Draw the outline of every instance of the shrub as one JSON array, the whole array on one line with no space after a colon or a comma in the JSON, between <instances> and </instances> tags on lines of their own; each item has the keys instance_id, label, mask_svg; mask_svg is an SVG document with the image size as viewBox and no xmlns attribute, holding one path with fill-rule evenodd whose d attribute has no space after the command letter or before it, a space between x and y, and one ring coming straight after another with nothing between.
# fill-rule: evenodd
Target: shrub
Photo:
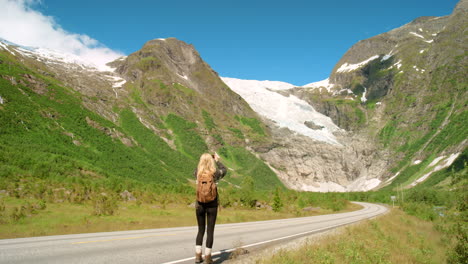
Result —
<instances>
[{"instance_id":1,"label":"shrub","mask_svg":"<svg viewBox=\"0 0 468 264\"><path fill-rule=\"evenodd\" d=\"M433 206L424 203L418 202L420 203L412 202L408 202L410 203L405 203L402 205L402 209L406 212L411 215L413 215L425 220L429 220L432 221L436 219L438 215L437 214L433 209Z\"/></svg>"},{"instance_id":2,"label":"shrub","mask_svg":"<svg viewBox=\"0 0 468 264\"><path fill-rule=\"evenodd\" d=\"M280 211L283 206L283 204L280 196L280 192L279 188L276 188L274 195L272 209L276 212Z\"/></svg>"},{"instance_id":3,"label":"shrub","mask_svg":"<svg viewBox=\"0 0 468 264\"><path fill-rule=\"evenodd\" d=\"M241 202L245 205L252 208L255 207L257 200L255 199L254 184L252 177L248 176L246 176L243 180L241 186Z\"/></svg>"},{"instance_id":4,"label":"shrub","mask_svg":"<svg viewBox=\"0 0 468 264\"><path fill-rule=\"evenodd\" d=\"M115 196L104 193L99 193L101 194L96 194L92 197L93 211L93 215L101 216L102 215L114 215L118 208L117 200Z\"/></svg>"},{"instance_id":5,"label":"shrub","mask_svg":"<svg viewBox=\"0 0 468 264\"><path fill-rule=\"evenodd\" d=\"M457 222L455 230L456 232L455 236L457 241L457 242L452 252L449 254L448 259L448 263L451 264L467 264L468 262L468 229L466 224L458 223Z\"/></svg>"}]
</instances>

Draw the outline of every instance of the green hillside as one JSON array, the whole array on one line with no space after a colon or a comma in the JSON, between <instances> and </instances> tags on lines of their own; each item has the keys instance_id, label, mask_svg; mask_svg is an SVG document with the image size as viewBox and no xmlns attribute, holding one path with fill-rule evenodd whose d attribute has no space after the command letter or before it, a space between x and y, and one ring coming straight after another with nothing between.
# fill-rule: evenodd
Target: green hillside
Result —
<instances>
[{"instance_id":1,"label":"green hillside","mask_svg":"<svg viewBox=\"0 0 468 264\"><path fill-rule=\"evenodd\" d=\"M274 173L260 160L240 146L234 146L226 143L221 135L221 128L213 128L214 120L207 118L208 122L191 122L174 113L155 117L152 126L157 127L164 139L143 124L132 110L131 104L117 104L112 109L118 116L117 122L113 122L83 106L82 99L87 97L71 89L52 77L19 63L16 58L4 51L0 51L0 94L4 102L0 106L0 175L3 179L0 184L0 189L10 190L26 179L40 179L60 184L76 184L120 191L126 189L154 187L156 189L188 188L195 167L201 153L218 149L215 145L222 147L219 151L226 163L235 167L233 181L238 183L247 175L253 177L257 187L263 189L272 189L282 185ZM248 134L251 128L245 125L245 119L233 116L231 123L237 124L239 132ZM205 136L199 133L208 128L213 131L213 137L221 141L209 147L205 141ZM175 143L172 147L167 142L168 138ZM203 111L205 117L210 117L209 112Z\"/></svg>"}]
</instances>

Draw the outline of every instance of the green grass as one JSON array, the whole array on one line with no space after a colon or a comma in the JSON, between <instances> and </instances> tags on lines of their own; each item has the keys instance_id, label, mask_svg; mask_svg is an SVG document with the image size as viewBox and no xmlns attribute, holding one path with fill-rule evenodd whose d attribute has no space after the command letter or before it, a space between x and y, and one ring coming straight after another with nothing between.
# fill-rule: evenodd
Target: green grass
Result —
<instances>
[{"instance_id":1,"label":"green grass","mask_svg":"<svg viewBox=\"0 0 468 264\"><path fill-rule=\"evenodd\" d=\"M250 118L236 115L235 118L237 120L243 125L247 126L255 133L261 136L265 136L266 135L264 130L262 127L262 123L258 120L255 118Z\"/></svg>"},{"instance_id":2,"label":"green grass","mask_svg":"<svg viewBox=\"0 0 468 264\"><path fill-rule=\"evenodd\" d=\"M189 206L194 200L195 194L184 195L176 194L153 193L154 199L152 203L142 202L143 198L137 195L138 201L117 201L116 211L111 215L95 215L92 202L73 203L67 200L59 202L44 202L44 208L32 211L28 210L17 220L12 217L14 211L29 204L34 206L45 200L31 198L24 198L4 197L0 198L0 238L7 238L69 234L110 231L187 226L197 225L193 207ZM251 208L239 205L221 208L218 214L217 223L232 223L248 221L255 221L307 216L350 211L360 209L360 207L349 203L338 211L324 208L313 211L301 211L299 207L294 210L283 210L276 212L272 210ZM221 199L229 195L225 189L220 190ZM272 201L261 201L266 204Z\"/></svg>"},{"instance_id":3,"label":"green grass","mask_svg":"<svg viewBox=\"0 0 468 264\"><path fill-rule=\"evenodd\" d=\"M120 118L114 123L82 106L82 95L64 86L54 79L40 74L26 68L4 53L0 51L0 74L6 78L0 78L1 95L5 102L0 109L0 176L3 182L12 183L21 178L34 178L45 179L66 184L74 179L83 179L82 184L93 184L99 186L110 183L122 189L144 184L157 184L169 188L184 188L188 181L201 153L208 151L208 146L200 135L197 125L173 113L163 116L152 115L148 122L159 131L154 131L142 124L130 107L124 104L112 108ZM130 85L125 89L130 89L131 104L136 102L146 108L150 106L145 101L148 93L174 90L175 95L189 97L193 95L193 91L181 85L167 85L156 79L148 91L143 91ZM38 93L25 80L24 74L30 74L40 83L44 84L44 92ZM212 129L216 127L215 121L207 111L202 111L206 127ZM224 136L218 133L212 136L221 144L230 147L224 140ZM175 142L177 149L173 149L157 133ZM153 63L155 59L147 58L141 62L143 68ZM243 120L253 127L260 124L256 120L245 118ZM235 127L235 133L243 138L243 132ZM17 85L11 83L8 78L14 78ZM259 181L258 187L267 182ZM268 184L269 188L274 188L273 184ZM251 156L246 150L244 154ZM240 122L233 118L234 123ZM276 184L281 184L277 179Z\"/></svg>"},{"instance_id":4,"label":"green grass","mask_svg":"<svg viewBox=\"0 0 468 264\"><path fill-rule=\"evenodd\" d=\"M243 148L237 147L224 147L218 150L218 152L222 157L227 166L234 169L226 179L234 184L241 185L242 179L248 176L252 177L256 189L273 189L277 186L283 186L283 185L275 174L264 162L248 151Z\"/></svg>"},{"instance_id":5,"label":"green grass","mask_svg":"<svg viewBox=\"0 0 468 264\"><path fill-rule=\"evenodd\" d=\"M340 233L329 235L321 239L320 243L309 241L299 248L288 250L281 250L270 257L255 260L255 263L366 263L372 264L377 263L445 263L447 259L445 253L448 248L442 241L443 237L442 233L435 230L433 224L407 215L397 209L376 219L341 229Z\"/></svg>"},{"instance_id":6,"label":"green grass","mask_svg":"<svg viewBox=\"0 0 468 264\"><path fill-rule=\"evenodd\" d=\"M209 113L207 112L208 111L202 110L202 114L205 124L206 128L210 131L214 129L216 126L213 119Z\"/></svg>"},{"instance_id":7,"label":"green grass","mask_svg":"<svg viewBox=\"0 0 468 264\"><path fill-rule=\"evenodd\" d=\"M166 126L174 132L175 136L176 144L179 150L190 158L196 160L204 153L208 151L208 148L205 142L196 131L197 125L193 123L187 121L181 117L174 114L170 114L165 118Z\"/></svg>"}]
</instances>

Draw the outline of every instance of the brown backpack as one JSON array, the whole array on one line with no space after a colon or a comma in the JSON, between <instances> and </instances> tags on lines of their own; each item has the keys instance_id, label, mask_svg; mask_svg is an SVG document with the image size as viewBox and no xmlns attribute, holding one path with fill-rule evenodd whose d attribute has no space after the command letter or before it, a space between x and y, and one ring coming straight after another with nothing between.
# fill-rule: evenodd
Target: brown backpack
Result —
<instances>
[{"instance_id":1,"label":"brown backpack","mask_svg":"<svg viewBox=\"0 0 468 264\"><path fill-rule=\"evenodd\" d=\"M197 200L202 203L207 203L215 200L217 196L217 188L216 184L214 180L214 175L208 172L204 172L198 177L197 190Z\"/></svg>"}]
</instances>

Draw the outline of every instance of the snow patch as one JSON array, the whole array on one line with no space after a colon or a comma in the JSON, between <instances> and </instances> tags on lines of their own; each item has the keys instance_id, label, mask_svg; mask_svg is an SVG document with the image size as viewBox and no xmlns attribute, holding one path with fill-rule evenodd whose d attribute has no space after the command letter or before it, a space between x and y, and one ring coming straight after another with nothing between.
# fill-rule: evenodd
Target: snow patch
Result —
<instances>
[{"instance_id":1,"label":"snow patch","mask_svg":"<svg viewBox=\"0 0 468 264\"><path fill-rule=\"evenodd\" d=\"M274 91L278 90L282 90L295 87L294 85L281 82L246 80L222 77L221 79L234 91L240 95L257 113L275 122L280 127L285 127L296 133L304 135L319 141L322 141L331 144L340 144L332 133L341 130L338 126L336 126L330 118L318 112L309 104L293 95L286 97ZM304 124L305 121L312 121L317 125L325 127L319 130L315 130L311 129Z\"/></svg>"},{"instance_id":2,"label":"snow patch","mask_svg":"<svg viewBox=\"0 0 468 264\"><path fill-rule=\"evenodd\" d=\"M423 161L419 160L417 160L413 162L413 165L417 165L421 163Z\"/></svg>"},{"instance_id":3,"label":"snow patch","mask_svg":"<svg viewBox=\"0 0 468 264\"><path fill-rule=\"evenodd\" d=\"M371 57L366 60L356 64L351 64L345 63L340 66L340 68L338 68L337 72L350 72L360 68L368 63L373 60L377 59L379 56L380 55L376 55Z\"/></svg>"},{"instance_id":4,"label":"snow patch","mask_svg":"<svg viewBox=\"0 0 468 264\"><path fill-rule=\"evenodd\" d=\"M11 50L10 52L10 50L6 44L0 41L0 47L9 52L10 54L15 55Z\"/></svg>"},{"instance_id":5,"label":"snow patch","mask_svg":"<svg viewBox=\"0 0 468 264\"><path fill-rule=\"evenodd\" d=\"M329 78L326 79L321 81L320 81L307 84L302 86L302 87L307 88L325 88L329 93L331 90L334 86L335 85L329 82Z\"/></svg>"},{"instance_id":6,"label":"snow patch","mask_svg":"<svg viewBox=\"0 0 468 264\"><path fill-rule=\"evenodd\" d=\"M385 61L392 57L392 55L387 55L383 56L383 58L381 60L381 62Z\"/></svg>"},{"instance_id":7,"label":"snow patch","mask_svg":"<svg viewBox=\"0 0 468 264\"><path fill-rule=\"evenodd\" d=\"M419 54L420 53L421 54L426 51L424 50L420 50Z\"/></svg>"},{"instance_id":8,"label":"snow patch","mask_svg":"<svg viewBox=\"0 0 468 264\"><path fill-rule=\"evenodd\" d=\"M367 89L368 88L364 87L364 91L361 98L360 99L362 103L363 101L363 103L367 101L366 95Z\"/></svg>"},{"instance_id":9,"label":"snow patch","mask_svg":"<svg viewBox=\"0 0 468 264\"><path fill-rule=\"evenodd\" d=\"M432 161L429 165L429 167L433 167L434 166L438 163L439 163L439 161L445 158L445 156L442 156L438 157Z\"/></svg>"},{"instance_id":10,"label":"snow patch","mask_svg":"<svg viewBox=\"0 0 468 264\"><path fill-rule=\"evenodd\" d=\"M186 80L188 80L188 78L185 74L183 75L177 73L178 76Z\"/></svg>"},{"instance_id":11,"label":"snow patch","mask_svg":"<svg viewBox=\"0 0 468 264\"><path fill-rule=\"evenodd\" d=\"M117 76L105 75L105 77L109 79L112 83L113 81L112 87L115 88L119 88L123 86L127 81L126 80L122 78Z\"/></svg>"},{"instance_id":12,"label":"snow patch","mask_svg":"<svg viewBox=\"0 0 468 264\"><path fill-rule=\"evenodd\" d=\"M112 71L112 68L104 64L96 64L90 60L74 54L70 53L56 51L44 48L37 48L20 46L12 43L7 50L14 55L13 51L19 54L19 55L31 58L47 64L68 65L65 67L72 68L78 68L99 71ZM0 41L2 47L6 47L5 44Z\"/></svg>"},{"instance_id":13,"label":"snow patch","mask_svg":"<svg viewBox=\"0 0 468 264\"><path fill-rule=\"evenodd\" d=\"M381 102L377 102L376 105L381 105L382 103Z\"/></svg>"},{"instance_id":14,"label":"snow patch","mask_svg":"<svg viewBox=\"0 0 468 264\"><path fill-rule=\"evenodd\" d=\"M304 191L317 192L339 192L362 191L368 191L373 189L380 185L381 180L375 178L371 179L366 179L365 176L357 179L350 184L346 186L341 185L331 181L314 183L313 185L303 184L299 188Z\"/></svg>"},{"instance_id":15,"label":"snow patch","mask_svg":"<svg viewBox=\"0 0 468 264\"><path fill-rule=\"evenodd\" d=\"M397 172L395 175L385 181L385 183L389 183L390 182L397 177L400 173L401 172Z\"/></svg>"},{"instance_id":16,"label":"snow patch","mask_svg":"<svg viewBox=\"0 0 468 264\"><path fill-rule=\"evenodd\" d=\"M359 178L346 187L346 190L349 191L368 191L373 189L380 185L382 181L378 179L375 178L371 179L367 179L364 177L360 177L362 178Z\"/></svg>"},{"instance_id":17,"label":"snow patch","mask_svg":"<svg viewBox=\"0 0 468 264\"><path fill-rule=\"evenodd\" d=\"M4 100L0 95L0 104L4 104Z\"/></svg>"},{"instance_id":18,"label":"snow patch","mask_svg":"<svg viewBox=\"0 0 468 264\"><path fill-rule=\"evenodd\" d=\"M315 185L311 185L303 184L300 189L304 191L317 192L345 192L346 190L346 188L334 182L328 181L326 182L316 183ZM319 186L314 186L317 185Z\"/></svg>"},{"instance_id":19,"label":"snow patch","mask_svg":"<svg viewBox=\"0 0 468 264\"><path fill-rule=\"evenodd\" d=\"M278 90L286 90L291 89L298 86L289 83L278 81L273 81L265 80L261 81L255 80L244 80L232 78L226 78L222 77L223 81L228 82L229 82L228 87L230 83L231 84L236 87L244 86L248 86L250 90L262 90L267 89L275 91Z\"/></svg>"},{"instance_id":20,"label":"snow patch","mask_svg":"<svg viewBox=\"0 0 468 264\"><path fill-rule=\"evenodd\" d=\"M442 164L435 167L434 169L439 170L447 167L450 166L461 153L455 153L451 154L445 161L444 160L445 164Z\"/></svg>"},{"instance_id":21,"label":"snow patch","mask_svg":"<svg viewBox=\"0 0 468 264\"><path fill-rule=\"evenodd\" d=\"M427 179L432 173L439 171L450 166L461 153L459 152L460 153L456 153L452 154L442 162L438 162L446 156L442 156L435 159L428 167L432 167L435 166L432 170L416 180L409 185L411 186L415 186L420 183ZM439 164L436 166L434 165Z\"/></svg>"},{"instance_id":22,"label":"snow patch","mask_svg":"<svg viewBox=\"0 0 468 264\"><path fill-rule=\"evenodd\" d=\"M411 32L409 33L415 36L420 38L425 39L422 35L419 34L414 32Z\"/></svg>"},{"instance_id":23,"label":"snow patch","mask_svg":"<svg viewBox=\"0 0 468 264\"><path fill-rule=\"evenodd\" d=\"M402 62L400 59L399 61L392 65L390 68L397 67L398 71L401 67L402 65L401 62Z\"/></svg>"},{"instance_id":24,"label":"snow patch","mask_svg":"<svg viewBox=\"0 0 468 264\"><path fill-rule=\"evenodd\" d=\"M411 34L422 39L424 39L422 40L428 43L432 43L434 41L432 40L426 40L424 36L423 38L423 36L419 34L414 32L410 32L410 34Z\"/></svg>"},{"instance_id":25,"label":"snow patch","mask_svg":"<svg viewBox=\"0 0 468 264\"><path fill-rule=\"evenodd\" d=\"M127 81L124 79L122 79L122 80L113 84L113 88L119 88L123 86Z\"/></svg>"},{"instance_id":26,"label":"snow patch","mask_svg":"<svg viewBox=\"0 0 468 264\"><path fill-rule=\"evenodd\" d=\"M418 72L424 73L425 71L425 69L419 69L417 66L413 66L413 70L414 69Z\"/></svg>"},{"instance_id":27,"label":"snow patch","mask_svg":"<svg viewBox=\"0 0 468 264\"><path fill-rule=\"evenodd\" d=\"M422 28L417 29L421 32L423 32Z\"/></svg>"}]
</instances>

